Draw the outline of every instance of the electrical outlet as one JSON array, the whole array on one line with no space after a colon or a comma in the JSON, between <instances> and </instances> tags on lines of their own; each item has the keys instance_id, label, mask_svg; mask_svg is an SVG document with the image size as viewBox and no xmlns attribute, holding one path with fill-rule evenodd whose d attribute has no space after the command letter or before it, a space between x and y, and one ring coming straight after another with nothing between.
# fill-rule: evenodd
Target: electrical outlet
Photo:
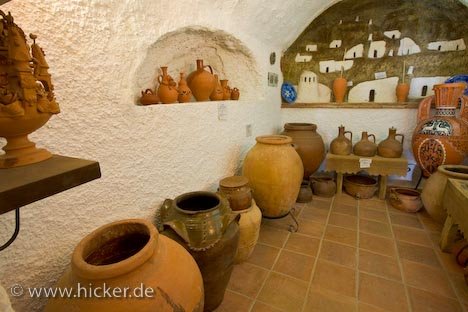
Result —
<instances>
[{"instance_id":1,"label":"electrical outlet","mask_svg":"<svg viewBox=\"0 0 468 312\"><path fill-rule=\"evenodd\" d=\"M251 124L247 124L246 127L246 137L251 137L252 135L252 126Z\"/></svg>"}]
</instances>

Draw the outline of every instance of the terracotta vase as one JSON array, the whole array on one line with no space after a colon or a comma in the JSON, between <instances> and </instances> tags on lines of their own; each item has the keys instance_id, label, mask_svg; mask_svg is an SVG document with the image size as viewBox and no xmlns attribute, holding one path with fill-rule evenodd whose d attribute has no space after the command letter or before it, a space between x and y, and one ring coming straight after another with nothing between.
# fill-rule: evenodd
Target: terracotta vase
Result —
<instances>
[{"instance_id":1,"label":"terracotta vase","mask_svg":"<svg viewBox=\"0 0 468 312\"><path fill-rule=\"evenodd\" d=\"M140 102L142 105L146 105L157 104L160 102L159 97L150 89L146 89L145 91L141 91L142 96L141 94Z\"/></svg>"},{"instance_id":2,"label":"terracotta vase","mask_svg":"<svg viewBox=\"0 0 468 312\"><path fill-rule=\"evenodd\" d=\"M444 222L446 218L446 212L443 206L443 196L448 177L449 178L468 180L468 166L458 165L442 165L438 167L436 172L431 175L424 185L421 195L421 198L425 208L429 215L436 221L440 223Z\"/></svg>"},{"instance_id":3,"label":"terracotta vase","mask_svg":"<svg viewBox=\"0 0 468 312\"><path fill-rule=\"evenodd\" d=\"M361 140L354 145L353 152L355 155L367 157L372 157L376 155L377 150L377 146L375 143L375 136L364 131L362 134ZM369 141L369 137L373 136L373 142Z\"/></svg>"},{"instance_id":4,"label":"terracotta vase","mask_svg":"<svg viewBox=\"0 0 468 312\"><path fill-rule=\"evenodd\" d=\"M159 75L158 78L159 86L157 94L160 99L162 103L167 104L175 103L177 101L179 94L177 90L177 88L174 81L171 76L167 74L167 67L161 67L162 73L162 75Z\"/></svg>"},{"instance_id":5,"label":"terracotta vase","mask_svg":"<svg viewBox=\"0 0 468 312\"><path fill-rule=\"evenodd\" d=\"M409 91L410 87L408 83L398 83L397 87L396 88L396 92L397 102L401 103L406 102L407 102Z\"/></svg>"},{"instance_id":6,"label":"terracotta vase","mask_svg":"<svg viewBox=\"0 0 468 312\"><path fill-rule=\"evenodd\" d=\"M284 126L284 130L281 134L291 137L297 148L297 151L302 160L304 168L304 172L303 179L308 180L310 175L314 173L320 166L325 156L325 150L324 143L321 136L316 131L317 127L315 124L307 123L286 123Z\"/></svg>"},{"instance_id":7,"label":"terracotta vase","mask_svg":"<svg viewBox=\"0 0 468 312\"><path fill-rule=\"evenodd\" d=\"M187 80L188 85L192 91L194 96L197 101L209 101L210 96L215 88L215 79L213 75L213 71L210 65L203 65L203 60L198 59L196 62L197 64L197 69L193 72L188 75ZM210 72L206 71L205 68L209 68Z\"/></svg>"},{"instance_id":8,"label":"terracotta vase","mask_svg":"<svg viewBox=\"0 0 468 312\"><path fill-rule=\"evenodd\" d=\"M347 81L346 79L342 77L337 77L333 82L333 87L332 87L335 100L336 103L340 103L344 102L344 100L347 88Z\"/></svg>"},{"instance_id":9,"label":"terracotta vase","mask_svg":"<svg viewBox=\"0 0 468 312\"><path fill-rule=\"evenodd\" d=\"M342 125L338 128L339 132L338 137L337 137L331 141L330 146L330 153L338 155L348 155L352 153L352 132L350 131L345 131L345 127ZM350 135L350 139L346 138L347 133L351 134Z\"/></svg>"},{"instance_id":10,"label":"terracotta vase","mask_svg":"<svg viewBox=\"0 0 468 312\"><path fill-rule=\"evenodd\" d=\"M231 100L239 100L240 94L240 92L238 88L234 87L231 91Z\"/></svg>"},{"instance_id":11,"label":"terracotta vase","mask_svg":"<svg viewBox=\"0 0 468 312\"><path fill-rule=\"evenodd\" d=\"M202 311L204 297L202 277L196 263L187 251L174 241L164 236L160 235L151 223L142 219L132 219L114 222L100 227L82 239L73 252L70 266L59 280L56 286L62 289L73 289L74 295L79 293L82 297L72 298L58 297L49 299L45 311L97 311L173 311L175 306L179 311ZM116 289L121 289L120 296L104 297L103 287L110 289L112 295ZM127 296L123 295L124 288L128 290ZM152 295L144 296L145 292Z\"/></svg>"},{"instance_id":12,"label":"terracotta vase","mask_svg":"<svg viewBox=\"0 0 468 312\"><path fill-rule=\"evenodd\" d=\"M203 279L203 286L206 294L205 299L204 311L214 311L223 301L225 291L233 269L234 259L238 249L239 237L238 215L232 213L227 200L218 194L209 192L192 192L180 195L173 200L166 200L163 205L157 212L155 222L160 232L176 241L189 251L199 266Z\"/></svg>"},{"instance_id":13,"label":"terracotta vase","mask_svg":"<svg viewBox=\"0 0 468 312\"><path fill-rule=\"evenodd\" d=\"M233 176L222 179L219 183L219 193L227 198L229 202L230 208L234 211L244 210L249 208L252 204L252 194L251 189L248 185L249 181L246 177L240 176Z\"/></svg>"},{"instance_id":14,"label":"terracotta vase","mask_svg":"<svg viewBox=\"0 0 468 312\"><path fill-rule=\"evenodd\" d=\"M464 83L448 83L434 86L435 96L428 97L420 101L417 120L418 123L413 133L412 144L413 153L418 164L421 168L425 177L427 177L435 171L438 166L445 164L458 164L462 163L468 152L468 97L462 95L465 85ZM461 97L461 104L460 117L456 118L457 105ZM435 114L431 117L431 104L435 101Z\"/></svg>"},{"instance_id":15,"label":"terracotta vase","mask_svg":"<svg viewBox=\"0 0 468 312\"><path fill-rule=\"evenodd\" d=\"M305 180L301 183L300 189L296 200L297 203L306 203L311 202L313 197L312 190L310 186L309 181Z\"/></svg>"},{"instance_id":16,"label":"terracotta vase","mask_svg":"<svg viewBox=\"0 0 468 312\"><path fill-rule=\"evenodd\" d=\"M388 158L397 158L401 157L403 151L404 135L400 134L396 134L396 129L392 127L393 128L389 128L389 134L387 138L379 143L377 149L377 155ZM397 141L396 137L401 137L401 141Z\"/></svg>"},{"instance_id":17,"label":"terracotta vase","mask_svg":"<svg viewBox=\"0 0 468 312\"><path fill-rule=\"evenodd\" d=\"M372 198L377 190L377 181L373 178L368 176L358 175L350 175L345 177L343 183L345 191L352 196L358 199L365 199Z\"/></svg>"},{"instance_id":18,"label":"terracotta vase","mask_svg":"<svg viewBox=\"0 0 468 312\"><path fill-rule=\"evenodd\" d=\"M313 193L314 194L321 197L332 197L335 195L336 191L336 184L333 179L334 178L329 177L311 176L310 178L310 182L312 187Z\"/></svg>"},{"instance_id":19,"label":"terracotta vase","mask_svg":"<svg viewBox=\"0 0 468 312\"><path fill-rule=\"evenodd\" d=\"M35 144L28 139L28 135L40 128L55 114L59 113L60 109L55 97L51 76L48 72L49 66L46 61L43 49L36 43L37 35L29 34L34 43L28 46L23 30L15 23L11 14L2 14L0 22L3 26L0 35L0 42L2 42L2 59L0 69L0 137L6 138L6 144L2 149L6 152L0 156L0 169L28 165L49 159L52 155L48 150L36 148Z\"/></svg>"},{"instance_id":20,"label":"terracotta vase","mask_svg":"<svg viewBox=\"0 0 468 312\"><path fill-rule=\"evenodd\" d=\"M261 223L262 215L260 210L253 200L250 207L246 209L232 212L240 215L239 224L239 230L240 234L238 250L237 251L234 262L237 264L241 263L247 260L251 255L254 249L259 237L260 227Z\"/></svg>"},{"instance_id":21,"label":"terracotta vase","mask_svg":"<svg viewBox=\"0 0 468 312\"><path fill-rule=\"evenodd\" d=\"M218 101L223 100L224 94L224 89L221 85L217 74L214 75L215 79L215 87L213 91L210 96L210 99L213 101Z\"/></svg>"},{"instance_id":22,"label":"terracotta vase","mask_svg":"<svg viewBox=\"0 0 468 312\"><path fill-rule=\"evenodd\" d=\"M180 75L180 79L179 81L177 91L178 89L178 102L181 103L186 103L191 101L192 96L192 92L189 87L188 88L187 82L184 76L184 73L181 72Z\"/></svg>"},{"instance_id":23,"label":"terracotta vase","mask_svg":"<svg viewBox=\"0 0 468 312\"><path fill-rule=\"evenodd\" d=\"M220 80L221 85L223 89L223 100L230 100L231 96L231 90L229 86L228 85L228 80L224 79Z\"/></svg>"},{"instance_id":24,"label":"terracotta vase","mask_svg":"<svg viewBox=\"0 0 468 312\"><path fill-rule=\"evenodd\" d=\"M292 141L291 137L280 135L268 135L256 137L257 144L249 150L244 161L243 170L243 175L249 179L249 184L253 192L253 197L261 210L263 216L270 217L282 217L289 213L295 202L299 191L303 176L303 167L301 159L299 155L291 145Z\"/></svg>"},{"instance_id":25,"label":"terracotta vase","mask_svg":"<svg viewBox=\"0 0 468 312\"><path fill-rule=\"evenodd\" d=\"M423 205L421 199L421 194L417 190L406 188L391 188L390 190L389 201L392 206L397 209L402 211L409 212L413 213L419 211Z\"/></svg>"}]
</instances>

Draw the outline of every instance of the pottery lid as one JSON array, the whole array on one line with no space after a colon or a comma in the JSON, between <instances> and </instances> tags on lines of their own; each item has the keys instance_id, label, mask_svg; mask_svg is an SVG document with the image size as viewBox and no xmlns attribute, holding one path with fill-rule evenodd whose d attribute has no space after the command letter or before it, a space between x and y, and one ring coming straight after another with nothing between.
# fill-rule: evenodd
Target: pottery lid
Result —
<instances>
[{"instance_id":1,"label":"pottery lid","mask_svg":"<svg viewBox=\"0 0 468 312\"><path fill-rule=\"evenodd\" d=\"M241 176L230 176L232 177L227 177L221 180L220 179L219 185L223 187L232 188L236 188L241 187L247 185L249 181L247 177Z\"/></svg>"},{"instance_id":2,"label":"pottery lid","mask_svg":"<svg viewBox=\"0 0 468 312\"><path fill-rule=\"evenodd\" d=\"M279 145L292 143L292 138L288 136L282 135L266 135L262 136L256 137L256 141L259 143L274 145Z\"/></svg>"},{"instance_id":3,"label":"pottery lid","mask_svg":"<svg viewBox=\"0 0 468 312\"><path fill-rule=\"evenodd\" d=\"M287 123L284 125L284 129L286 130L305 131L314 131L317 129L317 125L316 124L308 123Z\"/></svg>"}]
</instances>

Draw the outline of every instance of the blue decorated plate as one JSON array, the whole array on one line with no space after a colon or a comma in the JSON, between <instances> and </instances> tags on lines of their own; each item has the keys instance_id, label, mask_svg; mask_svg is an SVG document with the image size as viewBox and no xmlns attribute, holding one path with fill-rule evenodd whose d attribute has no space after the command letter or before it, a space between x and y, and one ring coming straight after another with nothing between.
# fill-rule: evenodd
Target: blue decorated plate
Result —
<instances>
[{"instance_id":1,"label":"blue decorated plate","mask_svg":"<svg viewBox=\"0 0 468 312\"><path fill-rule=\"evenodd\" d=\"M464 91L464 95L467 95L468 97L468 75L464 74L460 74L462 75L456 75L451 77L444 82L448 83L463 82L464 82L467 84L467 88Z\"/></svg>"},{"instance_id":2,"label":"blue decorated plate","mask_svg":"<svg viewBox=\"0 0 468 312\"><path fill-rule=\"evenodd\" d=\"M282 98L288 103L292 103L296 100L297 96L296 90L294 88L292 84L286 82L282 84L281 91Z\"/></svg>"}]
</instances>

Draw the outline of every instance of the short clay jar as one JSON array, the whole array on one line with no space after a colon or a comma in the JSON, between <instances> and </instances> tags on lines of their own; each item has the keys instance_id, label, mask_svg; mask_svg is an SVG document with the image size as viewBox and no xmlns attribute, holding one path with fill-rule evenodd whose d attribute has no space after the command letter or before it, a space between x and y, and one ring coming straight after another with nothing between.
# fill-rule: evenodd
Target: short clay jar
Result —
<instances>
[{"instance_id":1,"label":"short clay jar","mask_svg":"<svg viewBox=\"0 0 468 312\"><path fill-rule=\"evenodd\" d=\"M391 158L397 158L401 157L403 150L404 135L400 134L396 134L396 129L392 127L389 129L389 133L388 137L384 140L380 142L377 148L377 154L382 157ZM397 141L396 137L401 137L401 141Z\"/></svg>"},{"instance_id":2,"label":"short clay jar","mask_svg":"<svg viewBox=\"0 0 468 312\"><path fill-rule=\"evenodd\" d=\"M246 177L242 176L232 176L222 179L219 183L219 193L227 198L231 209L234 211L244 210L249 208L252 204L252 194L251 189L248 185L249 181Z\"/></svg>"},{"instance_id":3,"label":"short clay jar","mask_svg":"<svg viewBox=\"0 0 468 312\"><path fill-rule=\"evenodd\" d=\"M332 177L328 177L324 176L323 177L317 176L310 176L310 182L312 187L313 193L313 194L322 197L333 197L336 192L336 184L333 179Z\"/></svg>"},{"instance_id":4,"label":"short clay jar","mask_svg":"<svg viewBox=\"0 0 468 312\"><path fill-rule=\"evenodd\" d=\"M231 100L239 100L240 94L240 92L238 88L234 87L231 91Z\"/></svg>"},{"instance_id":5,"label":"short clay jar","mask_svg":"<svg viewBox=\"0 0 468 312\"><path fill-rule=\"evenodd\" d=\"M376 155L377 150L377 146L375 143L375 136L372 134L368 134L365 130L363 133L362 131L362 136L361 140L354 145L353 152L356 155L366 157L372 157ZM369 141L369 137L373 136L373 142Z\"/></svg>"},{"instance_id":6,"label":"short clay jar","mask_svg":"<svg viewBox=\"0 0 468 312\"><path fill-rule=\"evenodd\" d=\"M312 191L310 187L309 181L305 180L301 183L301 185L298 196L296 200L297 203L307 203L312 201L313 196Z\"/></svg>"},{"instance_id":7,"label":"short clay jar","mask_svg":"<svg viewBox=\"0 0 468 312\"><path fill-rule=\"evenodd\" d=\"M397 209L402 211L414 213L421 209L423 205L420 194L417 190L406 188L391 188L390 190L389 201L392 206Z\"/></svg>"}]
</instances>

